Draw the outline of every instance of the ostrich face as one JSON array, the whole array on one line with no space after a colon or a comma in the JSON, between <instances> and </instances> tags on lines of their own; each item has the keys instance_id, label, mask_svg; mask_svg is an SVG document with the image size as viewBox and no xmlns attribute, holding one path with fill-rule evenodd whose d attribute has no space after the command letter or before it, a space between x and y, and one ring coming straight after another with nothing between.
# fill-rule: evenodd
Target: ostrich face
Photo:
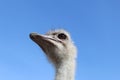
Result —
<instances>
[{"instance_id":1,"label":"ostrich face","mask_svg":"<svg viewBox=\"0 0 120 80\"><path fill-rule=\"evenodd\" d=\"M55 31L51 31L45 34L46 35L41 35L36 33L32 33L30 34L30 38L39 45L46 54L51 61L55 63L57 63L59 61L72 58L75 58L76 54L75 55L76 51L76 48L73 43L70 37L69 33L63 30L53 30Z\"/></svg>"}]
</instances>

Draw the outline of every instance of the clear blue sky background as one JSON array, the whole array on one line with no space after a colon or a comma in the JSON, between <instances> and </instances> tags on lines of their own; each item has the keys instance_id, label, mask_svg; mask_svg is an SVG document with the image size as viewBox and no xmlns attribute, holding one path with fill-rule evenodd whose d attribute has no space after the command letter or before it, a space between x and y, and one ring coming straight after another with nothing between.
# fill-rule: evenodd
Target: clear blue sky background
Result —
<instances>
[{"instance_id":1,"label":"clear blue sky background","mask_svg":"<svg viewBox=\"0 0 120 80\"><path fill-rule=\"evenodd\" d=\"M78 48L77 68L76 73L76 80L120 80L120 0L0 0L0 80L53 80L54 76L54 70L51 64L50 65L41 49L33 42L29 39L29 33L32 32L38 32L42 34L46 32L51 29L62 28L67 30L70 32L75 43Z\"/></svg>"}]
</instances>

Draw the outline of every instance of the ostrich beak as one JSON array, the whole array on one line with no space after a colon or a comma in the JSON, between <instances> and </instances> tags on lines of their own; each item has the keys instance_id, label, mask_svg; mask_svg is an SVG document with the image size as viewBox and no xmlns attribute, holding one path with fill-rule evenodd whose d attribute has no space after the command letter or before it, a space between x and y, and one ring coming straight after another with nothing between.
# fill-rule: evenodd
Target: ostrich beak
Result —
<instances>
[{"instance_id":1,"label":"ostrich beak","mask_svg":"<svg viewBox=\"0 0 120 80\"><path fill-rule=\"evenodd\" d=\"M55 43L59 41L47 35L43 35L35 33L30 33L30 38L42 48L45 53L47 50L47 49L51 49L52 47L56 47L56 44Z\"/></svg>"},{"instance_id":2,"label":"ostrich beak","mask_svg":"<svg viewBox=\"0 0 120 80\"><path fill-rule=\"evenodd\" d=\"M35 33L30 33L30 38L36 43L41 46L42 45L46 45L51 44L49 45L53 45L55 44L51 41L57 41L55 39L49 36L45 35L43 35Z\"/></svg>"}]
</instances>

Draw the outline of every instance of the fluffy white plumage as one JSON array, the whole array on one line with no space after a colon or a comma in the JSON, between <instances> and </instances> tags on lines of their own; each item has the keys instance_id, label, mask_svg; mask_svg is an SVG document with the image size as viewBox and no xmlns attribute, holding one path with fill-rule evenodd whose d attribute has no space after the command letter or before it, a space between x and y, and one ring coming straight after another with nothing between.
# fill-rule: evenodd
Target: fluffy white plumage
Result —
<instances>
[{"instance_id":1,"label":"fluffy white plumage","mask_svg":"<svg viewBox=\"0 0 120 80\"><path fill-rule=\"evenodd\" d=\"M54 65L56 70L56 75L55 80L74 80L75 71L76 59L76 55L77 51L75 46L74 43L73 43L69 33L66 31L62 29L57 29L59 30L53 30L48 32L44 35L41 35L36 33L32 33L30 34L30 38L40 46L50 60Z\"/></svg>"}]
</instances>

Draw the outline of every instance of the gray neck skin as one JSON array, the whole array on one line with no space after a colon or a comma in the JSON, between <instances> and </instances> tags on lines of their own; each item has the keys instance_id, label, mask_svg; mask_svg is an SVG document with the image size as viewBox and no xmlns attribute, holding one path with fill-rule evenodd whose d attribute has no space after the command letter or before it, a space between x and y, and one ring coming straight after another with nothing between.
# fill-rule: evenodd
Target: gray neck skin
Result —
<instances>
[{"instance_id":1,"label":"gray neck skin","mask_svg":"<svg viewBox=\"0 0 120 80\"><path fill-rule=\"evenodd\" d=\"M55 80L76 80L74 79L75 71L75 60L66 60L68 61L63 61L59 64L56 65L56 75Z\"/></svg>"}]
</instances>

